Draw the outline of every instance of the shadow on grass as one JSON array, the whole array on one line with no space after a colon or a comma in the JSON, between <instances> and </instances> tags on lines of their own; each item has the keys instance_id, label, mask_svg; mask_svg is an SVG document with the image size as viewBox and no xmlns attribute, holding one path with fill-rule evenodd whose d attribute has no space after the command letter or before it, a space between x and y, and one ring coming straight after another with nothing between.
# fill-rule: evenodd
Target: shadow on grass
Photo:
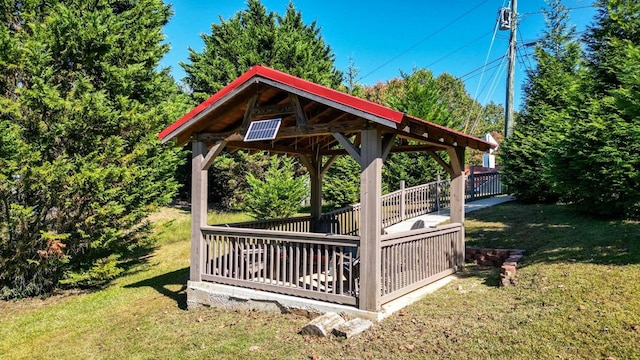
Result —
<instances>
[{"instance_id":1,"label":"shadow on grass","mask_svg":"<svg viewBox=\"0 0 640 360\"><path fill-rule=\"evenodd\" d=\"M466 225L466 234L467 244L471 246L494 248L517 248L527 250L521 266L536 263L579 262L612 265L640 264L640 222L602 219L590 217L577 213L565 205L530 205L515 203L508 203L469 214Z\"/></svg>"},{"instance_id":2,"label":"shadow on grass","mask_svg":"<svg viewBox=\"0 0 640 360\"><path fill-rule=\"evenodd\" d=\"M124 286L128 288L151 287L159 293L177 302L178 309L187 310L187 304L186 285L189 275L189 267L162 274L136 283ZM179 290L175 291L170 289L170 287L180 286Z\"/></svg>"},{"instance_id":3,"label":"shadow on grass","mask_svg":"<svg viewBox=\"0 0 640 360\"><path fill-rule=\"evenodd\" d=\"M481 284L490 287L498 287L500 282L500 268L496 267L484 266L472 264L467 264L464 268L462 272L458 273L458 277L463 278L477 278L482 280Z\"/></svg>"}]
</instances>

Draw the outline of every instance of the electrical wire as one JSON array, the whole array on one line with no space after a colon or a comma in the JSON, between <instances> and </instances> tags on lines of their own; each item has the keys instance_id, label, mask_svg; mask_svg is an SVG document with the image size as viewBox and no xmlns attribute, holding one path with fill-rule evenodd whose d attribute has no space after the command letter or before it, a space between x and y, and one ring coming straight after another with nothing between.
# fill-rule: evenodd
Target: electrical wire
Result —
<instances>
[{"instance_id":1,"label":"electrical wire","mask_svg":"<svg viewBox=\"0 0 640 360\"><path fill-rule=\"evenodd\" d=\"M504 55L500 57L493 60L489 62L484 65L470 71L458 77L457 78L457 79L462 80L464 80L464 78L471 75L472 74L481 70L489 65L490 65L503 59L506 55ZM479 76L479 74L476 74L468 79L473 78L477 76Z\"/></svg>"},{"instance_id":2,"label":"electrical wire","mask_svg":"<svg viewBox=\"0 0 640 360\"><path fill-rule=\"evenodd\" d=\"M424 67L429 68L450 56L462 50L476 42L480 40L491 33L491 31L490 31L486 33L469 42L461 47L455 50L448 53L442 57L431 63Z\"/></svg>"},{"instance_id":3,"label":"electrical wire","mask_svg":"<svg viewBox=\"0 0 640 360\"><path fill-rule=\"evenodd\" d=\"M400 53L385 62L359 78L358 81L359 81L369 76L387 65L397 59L414 49L426 41L439 33L463 18L470 14L479 8L483 5L489 2L489 0L485 0L480 3L469 10L448 23L435 31L431 33L416 43Z\"/></svg>"},{"instance_id":4,"label":"electrical wire","mask_svg":"<svg viewBox=\"0 0 640 360\"><path fill-rule=\"evenodd\" d=\"M485 63L484 65L486 66L494 44L496 36L499 26L499 22L497 19L494 28L492 39L485 59ZM480 79L476 88L476 91L473 97L477 102L479 88L482 82L482 81L484 74L484 66L482 71Z\"/></svg>"}]
</instances>

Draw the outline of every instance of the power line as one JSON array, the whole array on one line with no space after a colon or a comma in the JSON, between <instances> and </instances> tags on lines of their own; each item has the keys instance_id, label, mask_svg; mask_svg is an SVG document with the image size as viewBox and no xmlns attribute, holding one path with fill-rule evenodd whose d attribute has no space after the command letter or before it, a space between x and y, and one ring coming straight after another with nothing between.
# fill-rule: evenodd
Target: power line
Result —
<instances>
[{"instance_id":1,"label":"power line","mask_svg":"<svg viewBox=\"0 0 640 360\"><path fill-rule=\"evenodd\" d=\"M522 35L522 32L519 32L520 39L523 45L521 46L524 46L526 44ZM529 61L529 65L528 68L525 64L525 68L526 66L527 68L528 69L533 67L529 59L527 57L528 63Z\"/></svg>"},{"instance_id":2,"label":"power line","mask_svg":"<svg viewBox=\"0 0 640 360\"><path fill-rule=\"evenodd\" d=\"M583 9L590 8L595 8L595 6L591 5L585 5L587 6L582 6L570 8L565 9L568 11ZM522 13L518 15L525 16L539 14L545 13L544 12L544 10L540 10L540 11L530 12Z\"/></svg>"},{"instance_id":3,"label":"power line","mask_svg":"<svg viewBox=\"0 0 640 360\"><path fill-rule=\"evenodd\" d=\"M426 68L429 68L434 65L448 57L460 51L478 41L485 37L487 35L492 33L492 31L489 31L459 48L455 50L448 53L442 57L431 63L426 66Z\"/></svg>"},{"instance_id":4,"label":"power line","mask_svg":"<svg viewBox=\"0 0 640 360\"><path fill-rule=\"evenodd\" d=\"M457 77L459 80L463 80L466 77L476 72L481 70L489 65L490 65L503 59L506 55L504 55L502 56L497 58L489 62L488 62L484 65L472 70L469 72ZM472 78L476 76L479 76L479 74L478 74L471 77Z\"/></svg>"},{"instance_id":5,"label":"power line","mask_svg":"<svg viewBox=\"0 0 640 360\"><path fill-rule=\"evenodd\" d=\"M381 65L377 67L371 71L360 77L358 80L359 81L365 78L379 70L400 57L414 49L423 43L427 40L436 35L442 31L463 18L479 8L483 5L490 1L486 0L479 4L474 7L440 28L425 37L416 43L392 58L388 60Z\"/></svg>"}]
</instances>

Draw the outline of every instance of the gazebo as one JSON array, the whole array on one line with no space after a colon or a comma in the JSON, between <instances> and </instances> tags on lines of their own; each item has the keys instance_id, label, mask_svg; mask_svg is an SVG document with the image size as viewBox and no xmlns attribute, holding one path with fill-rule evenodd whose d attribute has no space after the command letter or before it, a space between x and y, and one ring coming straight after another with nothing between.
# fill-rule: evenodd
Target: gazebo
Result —
<instances>
[{"instance_id":1,"label":"gazebo","mask_svg":"<svg viewBox=\"0 0 640 360\"><path fill-rule=\"evenodd\" d=\"M209 303L216 292L214 284L241 289L257 290L263 296L288 296L345 305L369 312L378 312L384 304L458 271L464 263L464 211L465 187L464 166L465 148L488 151L492 144L471 136L311 82L262 66L255 66L162 131L158 137L164 142L175 141L180 147L191 141L192 151L192 229L188 304ZM207 172L214 159L225 148L232 150L266 151L296 156L310 174L310 216L214 226L207 225ZM432 157L450 174L450 224L395 234L384 234L381 174L385 158L392 152L420 152ZM322 214L322 176L338 156L352 156L361 167L361 205L341 212Z\"/></svg>"}]
</instances>

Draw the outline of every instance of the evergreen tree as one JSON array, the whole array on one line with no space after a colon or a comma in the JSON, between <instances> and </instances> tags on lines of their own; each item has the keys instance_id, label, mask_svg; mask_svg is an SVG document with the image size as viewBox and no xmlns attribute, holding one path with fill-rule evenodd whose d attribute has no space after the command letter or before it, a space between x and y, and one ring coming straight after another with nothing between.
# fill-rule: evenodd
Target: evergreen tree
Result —
<instances>
[{"instance_id":1,"label":"evergreen tree","mask_svg":"<svg viewBox=\"0 0 640 360\"><path fill-rule=\"evenodd\" d=\"M323 201L332 207L342 207L359 202L360 196L360 165L353 157L345 155L337 158L327 171L323 179Z\"/></svg>"},{"instance_id":2,"label":"evergreen tree","mask_svg":"<svg viewBox=\"0 0 640 360\"><path fill-rule=\"evenodd\" d=\"M157 139L157 132L187 110L186 101L166 70L157 70L160 58L167 52L162 29L170 14L170 8L158 0L123 1L105 0L91 2L46 0L42 1L4 1L0 6L0 31L0 196L0 297L30 296L46 292L59 285L94 285L110 279L122 271L122 262L131 251L143 245L149 228L146 216L157 206L168 202L178 186L172 178L179 157L178 150L161 146Z\"/></svg>"},{"instance_id":3,"label":"evergreen tree","mask_svg":"<svg viewBox=\"0 0 640 360\"><path fill-rule=\"evenodd\" d=\"M250 173L247 176L247 181L250 187L250 191L246 195L244 207L251 214L258 219L263 219L286 218L296 214L300 208L302 201L308 196L308 187L305 183L304 178L299 176L295 176L294 162L292 157L285 157L273 156L269 167L264 176L264 180L257 178Z\"/></svg>"},{"instance_id":4,"label":"evergreen tree","mask_svg":"<svg viewBox=\"0 0 640 360\"><path fill-rule=\"evenodd\" d=\"M640 119L637 114L640 107L640 67L640 4L633 1L610 0L597 2L598 10L595 24L586 35L588 72L580 92L582 99L574 114L575 119L566 137L561 141L552 172L557 182L556 187L566 200L575 204L582 210L601 215L640 218L640 130Z\"/></svg>"},{"instance_id":5,"label":"evergreen tree","mask_svg":"<svg viewBox=\"0 0 640 360\"><path fill-rule=\"evenodd\" d=\"M293 2L289 3L285 15L281 16L272 12L268 13L259 0L247 0L247 10L238 11L230 20L219 19L220 23L211 25L211 33L201 35L205 45L201 53L189 48L189 63L181 63L187 74L185 81L191 88L195 99L201 102L245 72L254 65L264 65L310 81L334 88L338 87L342 80L342 73L334 67L334 56L330 47L326 45L315 22L308 25L304 24L301 13L295 9Z\"/></svg>"},{"instance_id":6,"label":"evergreen tree","mask_svg":"<svg viewBox=\"0 0 640 360\"><path fill-rule=\"evenodd\" d=\"M193 97L197 102L206 99L256 64L267 66L313 82L336 89L341 83L343 74L334 67L334 56L330 47L326 45L315 22L307 25L303 22L302 14L295 9L293 2L289 3L284 16L266 10L259 0L247 0L247 9L238 12L229 20L219 19L219 24L211 24L211 34L203 34L204 48L200 53L190 48L189 63L181 63L187 74L185 81L191 88ZM212 202L223 208L239 208L249 187L245 179L236 177L239 172L248 171L258 178L263 178L263 168L268 162L264 154L259 153L250 155L244 152L237 152L232 155L225 152L215 160L209 173L210 193Z\"/></svg>"},{"instance_id":7,"label":"evergreen tree","mask_svg":"<svg viewBox=\"0 0 640 360\"><path fill-rule=\"evenodd\" d=\"M568 11L560 0L553 0L548 3L548 9L544 10L546 18L547 30L535 49L536 67L528 72L528 77L524 89L525 100L513 136L505 141L501 147L501 159L506 183L519 200L535 202L555 202L559 196L553 186L553 178L549 176L552 160L557 154L557 144L568 129L570 115L569 110L573 104L579 77L581 57L580 43L575 40L575 28L568 26Z\"/></svg>"}]
</instances>

